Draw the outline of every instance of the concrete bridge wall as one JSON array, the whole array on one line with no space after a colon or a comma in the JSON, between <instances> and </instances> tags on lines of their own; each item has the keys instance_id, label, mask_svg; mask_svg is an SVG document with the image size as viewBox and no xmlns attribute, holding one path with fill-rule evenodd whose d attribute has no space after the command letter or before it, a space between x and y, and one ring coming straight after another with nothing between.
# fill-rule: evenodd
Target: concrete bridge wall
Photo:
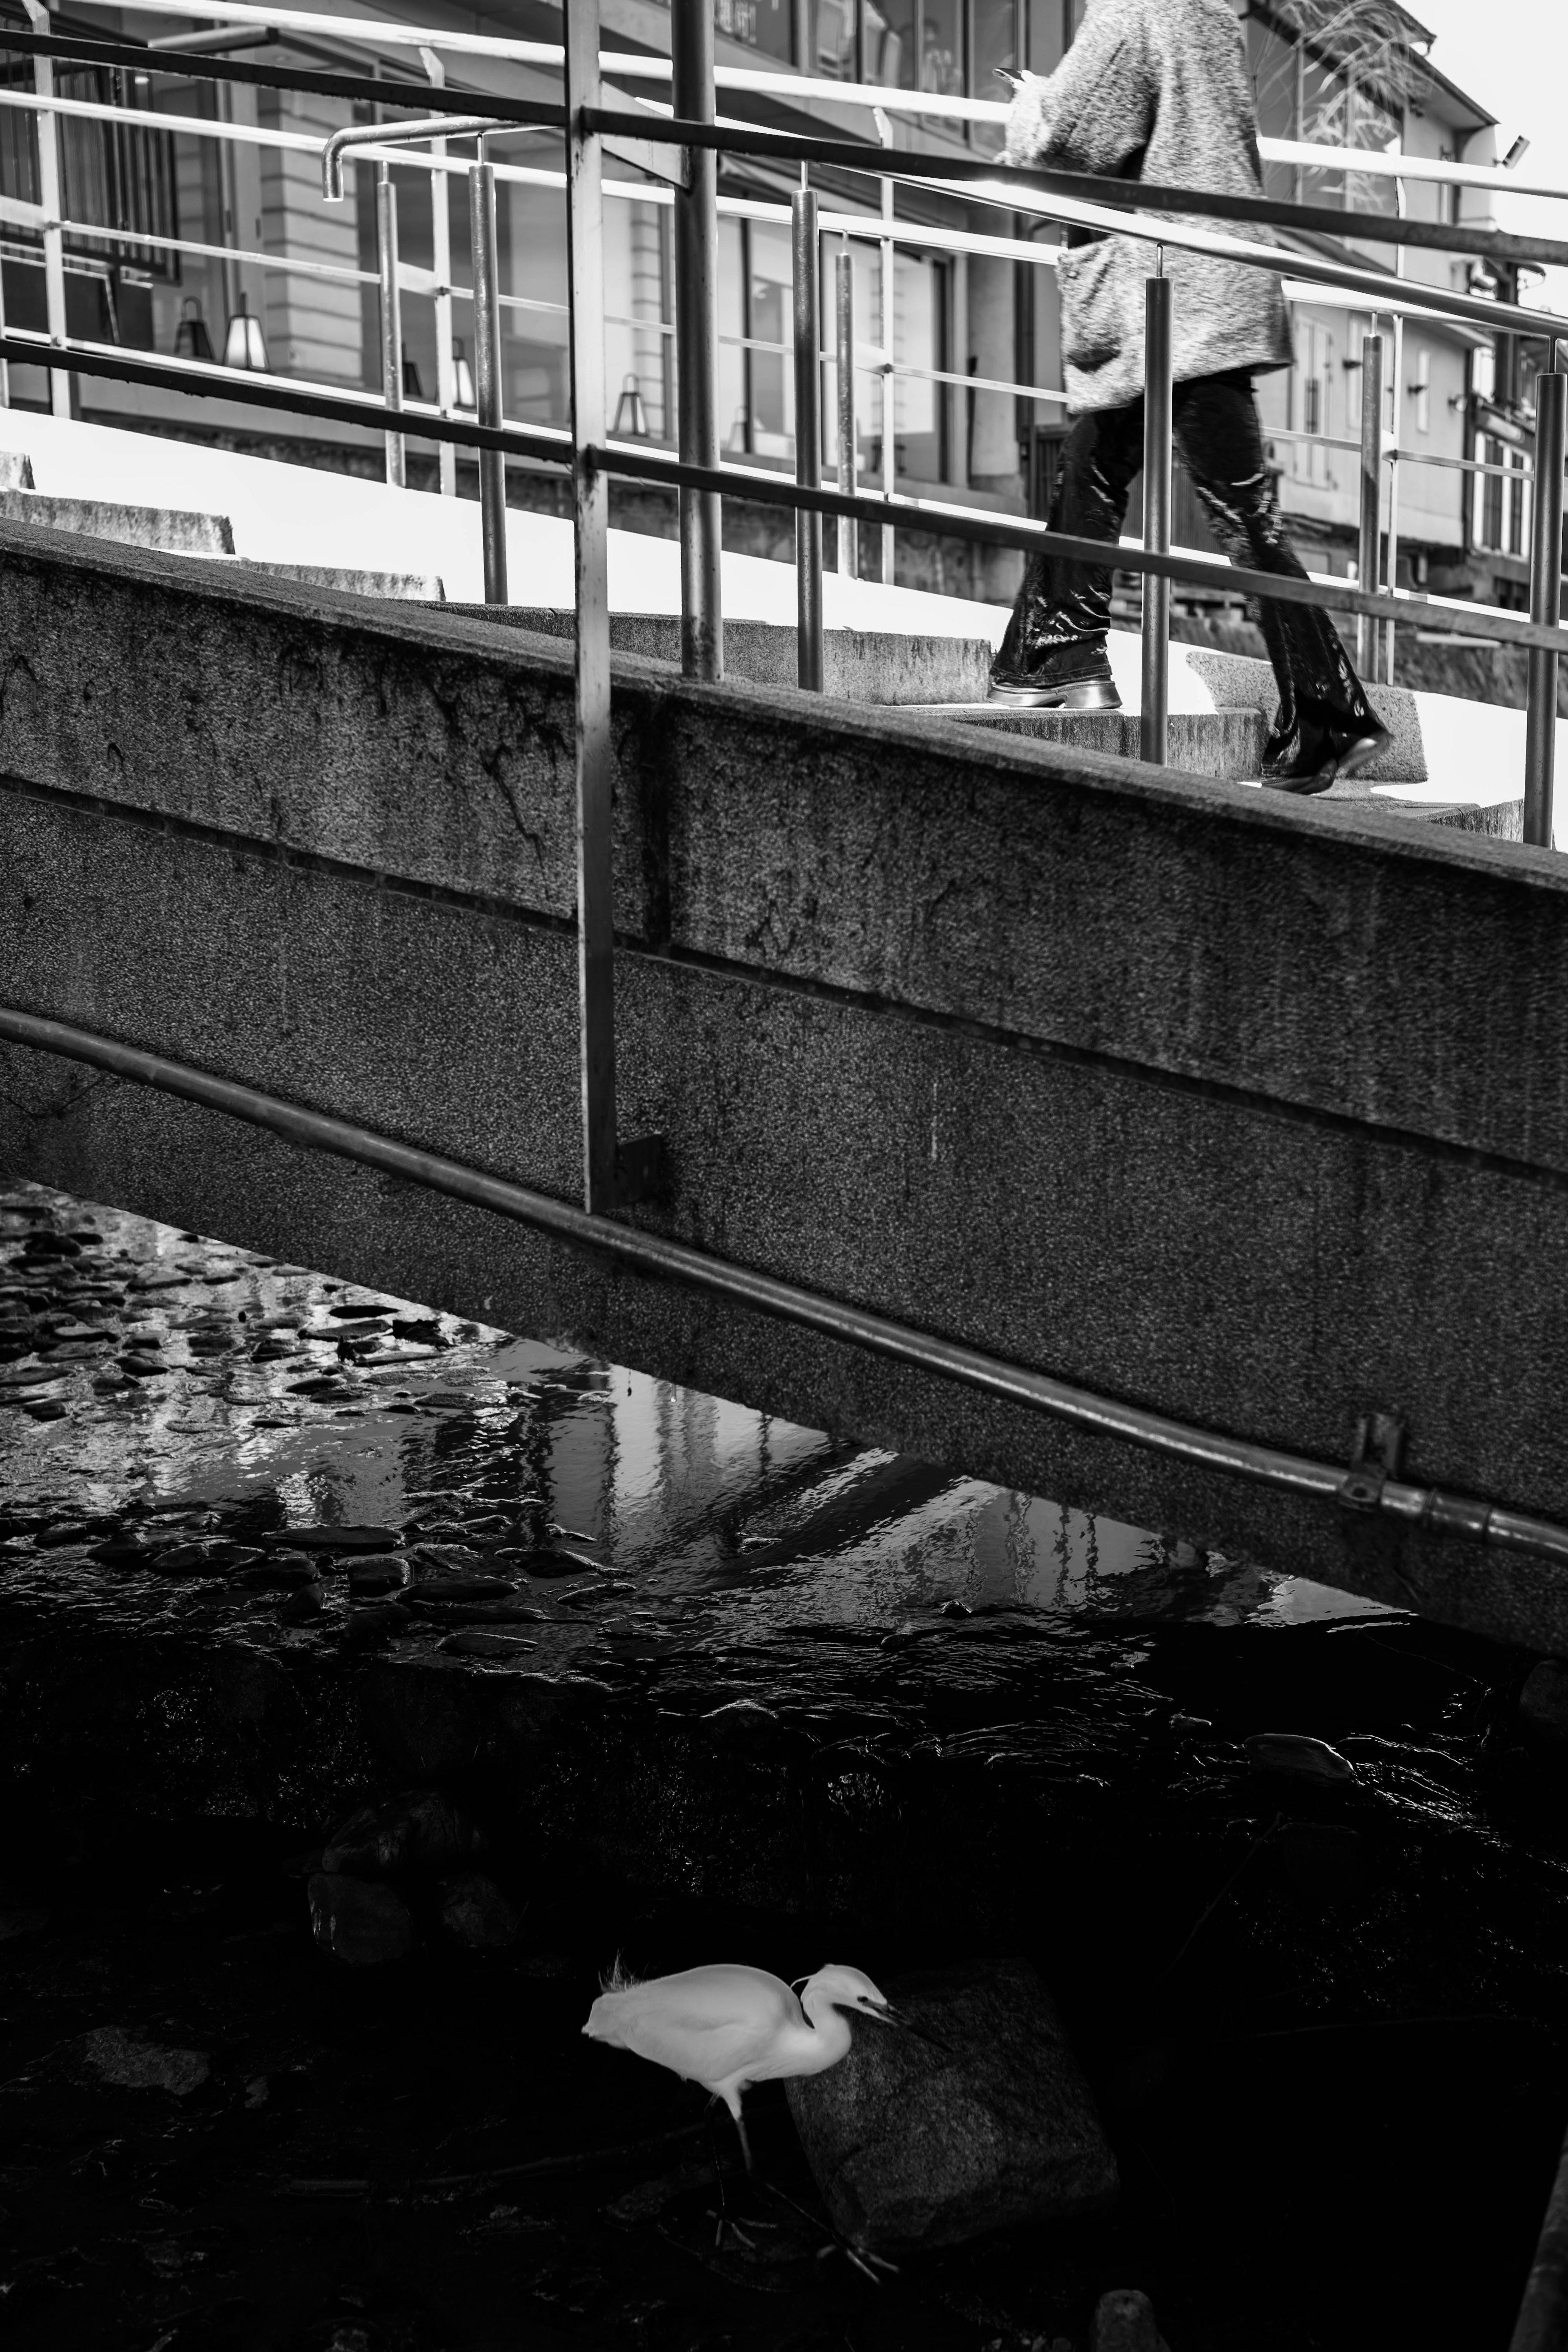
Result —
<instances>
[{"instance_id":1,"label":"concrete bridge wall","mask_svg":"<svg viewBox=\"0 0 1568 2352\"><path fill-rule=\"evenodd\" d=\"M633 658L616 662L623 1131L664 1131L674 1171L668 1201L630 1213L709 1249L1212 1427L1342 1458L1363 1410L1407 1413L1410 1474L1567 1519L1568 882L1551 856L944 724L744 686L702 688ZM206 564L0 527L0 1000L102 1030L561 1194L578 1186L570 651L479 622L254 582ZM1135 1521L1180 1532L1547 1647L1568 1648L1568 1599L1545 1570L1415 1538L1389 1551L1323 1510L1169 1465L578 1256L524 1231L64 1063L14 1050L0 1069L4 1164L71 1189L520 1329L571 1336L656 1373Z\"/></svg>"}]
</instances>

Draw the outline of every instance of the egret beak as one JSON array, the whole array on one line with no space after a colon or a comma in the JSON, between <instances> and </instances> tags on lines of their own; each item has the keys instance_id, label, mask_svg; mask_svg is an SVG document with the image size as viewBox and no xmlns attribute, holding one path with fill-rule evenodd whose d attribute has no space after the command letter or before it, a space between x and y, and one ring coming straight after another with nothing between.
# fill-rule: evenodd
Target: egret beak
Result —
<instances>
[{"instance_id":1,"label":"egret beak","mask_svg":"<svg viewBox=\"0 0 1568 2352\"><path fill-rule=\"evenodd\" d=\"M878 2007L868 2005L859 2008L858 2013L879 2021L904 2031L925 2044L946 2054L951 2054L945 2043L889 2004Z\"/></svg>"},{"instance_id":2,"label":"egret beak","mask_svg":"<svg viewBox=\"0 0 1568 2352\"><path fill-rule=\"evenodd\" d=\"M879 2005L864 2003L858 2006L858 2013L902 2029L908 2029L910 2021L890 2004L885 2003Z\"/></svg>"}]
</instances>

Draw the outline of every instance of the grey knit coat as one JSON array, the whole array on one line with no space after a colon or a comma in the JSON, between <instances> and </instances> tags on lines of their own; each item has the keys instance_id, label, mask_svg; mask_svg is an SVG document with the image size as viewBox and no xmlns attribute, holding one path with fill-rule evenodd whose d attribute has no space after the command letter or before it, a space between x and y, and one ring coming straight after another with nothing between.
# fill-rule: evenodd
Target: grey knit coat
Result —
<instances>
[{"instance_id":1,"label":"grey knit coat","mask_svg":"<svg viewBox=\"0 0 1568 2352\"><path fill-rule=\"evenodd\" d=\"M1256 119L1240 26L1227 0L1089 0L1081 30L1055 75L1023 85L1008 114L1007 161L1253 196L1262 193ZM1155 268L1155 248L1146 241L1110 236L1068 246L1059 266L1067 394L1073 413L1127 404L1142 393L1144 283ZM1289 323L1279 278L1256 268L1166 247L1165 270L1173 284L1174 379L1181 382L1239 367L1268 370L1290 364ZM1215 221L1207 226L1258 242L1268 241L1267 230Z\"/></svg>"}]
</instances>

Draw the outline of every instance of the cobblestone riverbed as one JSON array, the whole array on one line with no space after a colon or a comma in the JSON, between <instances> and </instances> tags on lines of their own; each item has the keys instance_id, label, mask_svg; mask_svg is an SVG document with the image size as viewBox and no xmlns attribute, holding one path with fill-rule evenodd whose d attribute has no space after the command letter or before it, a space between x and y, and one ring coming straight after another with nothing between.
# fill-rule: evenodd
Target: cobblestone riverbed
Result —
<instances>
[{"instance_id":1,"label":"cobblestone riverbed","mask_svg":"<svg viewBox=\"0 0 1568 2352\"><path fill-rule=\"evenodd\" d=\"M1562 1754L1518 1707L1533 1660L1117 1523L995 1489L26 1185L0 1192L0 2299L17 2346L186 2347L792 2347L795 2352L1085 2352L1106 2290L1142 2289L1171 2352L1506 2344L1566 2109ZM1103 2116L1122 2182L1113 2212L918 2258L875 2286L837 2255L777 2087L750 2103L763 2172L787 2196L749 2247L713 2248L714 2156L698 2091L578 2033L602 1970L619 1954L640 1973L738 1957L791 1977L834 1956L889 1981L910 1970L1021 1953L1052 1987ZM325 1869L366 1807L384 1825L380 1865Z\"/></svg>"}]
</instances>

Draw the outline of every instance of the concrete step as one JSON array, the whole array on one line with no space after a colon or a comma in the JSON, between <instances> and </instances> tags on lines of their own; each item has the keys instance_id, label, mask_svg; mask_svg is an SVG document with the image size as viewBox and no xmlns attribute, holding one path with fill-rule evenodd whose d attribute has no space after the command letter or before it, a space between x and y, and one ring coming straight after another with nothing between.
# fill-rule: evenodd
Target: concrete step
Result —
<instances>
[{"instance_id":1,"label":"concrete step","mask_svg":"<svg viewBox=\"0 0 1568 2352\"><path fill-rule=\"evenodd\" d=\"M237 559L245 568L308 585L374 597L446 605L445 585L439 575L374 571L359 568L272 561L246 557Z\"/></svg>"},{"instance_id":2,"label":"concrete step","mask_svg":"<svg viewBox=\"0 0 1568 2352\"><path fill-rule=\"evenodd\" d=\"M23 487L0 487L0 520L78 533L162 551L203 555L234 555L232 526L225 516L52 495Z\"/></svg>"},{"instance_id":3,"label":"concrete step","mask_svg":"<svg viewBox=\"0 0 1568 2352\"><path fill-rule=\"evenodd\" d=\"M1127 711L1069 712L1019 709L984 702L930 706L930 715L999 732L1064 743L1135 760L1141 757L1141 718ZM1235 709L1205 713L1173 713L1169 719L1169 766L1215 779L1241 780L1255 778L1261 769L1266 730L1256 709Z\"/></svg>"},{"instance_id":4,"label":"concrete step","mask_svg":"<svg viewBox=\"0 0 1568 2352\"><path fill-rule=\"evenodd\" d=\"M834 628L825 633L825 692L836 698L886 705L972 702L984 698L993 650L987 639L907 635ZM797 642L795 628L781 625L728 618L723 625L725 674L759 685L794 688L797 683ZM612 614L610 623L612 650L675 664L680 659L680 622L676 615ZM447 610L551 636L572 637L575 618L570 611L521 606L449 606Z\"/></svg>"}]
</instances>

